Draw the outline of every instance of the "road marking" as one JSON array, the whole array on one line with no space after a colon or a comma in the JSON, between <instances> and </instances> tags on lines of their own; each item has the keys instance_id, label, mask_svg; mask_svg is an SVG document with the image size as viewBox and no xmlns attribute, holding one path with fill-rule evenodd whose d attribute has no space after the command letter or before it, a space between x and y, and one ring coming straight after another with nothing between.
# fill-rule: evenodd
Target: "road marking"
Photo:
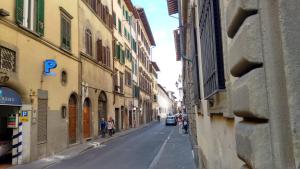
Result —
<instances>
[{"instance_id":1,"label":"road marking","mask_svg":"<svg viewBox=\"0 0 300 169\"><path fill-rule=\"evenodd\" d=\"M169 134L167 138L164 142L159 151L155 157L152 161L149 167L147 168L150 169L154 169L154 168L157 164L160 158L165 147L167 143L170 138L170 137L174 131L173 129Z\"/></svg>"},{"instance_id":2,"label":"road marking","mask_svg":"<svg viewBox=\"0 0 300 169\"><path fill-rule=\"evenodd\" d=\"M192 149L192 155L193 159L195 159L194 155L194 151Z\"/></svg>"}]
</instances>

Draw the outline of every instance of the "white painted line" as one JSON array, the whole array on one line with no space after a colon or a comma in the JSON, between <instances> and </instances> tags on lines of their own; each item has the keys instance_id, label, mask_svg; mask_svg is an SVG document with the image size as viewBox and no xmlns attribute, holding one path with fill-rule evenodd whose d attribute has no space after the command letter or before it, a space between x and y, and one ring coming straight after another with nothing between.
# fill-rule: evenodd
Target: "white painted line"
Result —
<instances>
[{"instance_id":1,"label":"white painted line","mask_svg":"<svg viewBox=\"0 0 300 169\"><path fill-rule=\"evenodd\" d=\"M195 159L194 155L194 151L192 149L192 155L193 159Z\"/></svg>"},{"instance_id":2,"label":"white painted line","mask_svg":"<svg viewBox=\"0 0 300 169\"><path fill-rule=\"evenodd\" d=\"M170 137L174 131L173 129L169 134L168 136L161 147L159 151L155 157L152 161L149 167L147 168L150 169L154 169L154 168L157 164L160 158L165 147L167 143L170 138Z\"/></svg>"}]
</instances>

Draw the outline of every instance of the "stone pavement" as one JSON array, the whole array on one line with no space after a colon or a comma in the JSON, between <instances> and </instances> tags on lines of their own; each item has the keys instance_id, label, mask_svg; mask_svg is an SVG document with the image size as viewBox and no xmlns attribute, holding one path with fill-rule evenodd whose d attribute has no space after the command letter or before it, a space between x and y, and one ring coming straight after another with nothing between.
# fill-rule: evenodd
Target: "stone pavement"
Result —
<instances>
[{"instance_id":1,"label":"stone pavement","mask_svg":"<svg viewBox=\"0 0 300 169\"><path fill-rule=\"evenodd\" d=\"M148 126L152 125L157 122L153 122L149 123L136 128L130 128L130 129L115 133L114 135L110 137L111 136L106 135L105 139L99 136L99 138L85 143L75 145L60 152L51 156L40 159L26 164L9 167L8 169L39 169L46 168L65 159L73 158L74 157L89 150L100 146L104 143L114 139L128 134L132 132Z\"/></svg>"}]
</instances>

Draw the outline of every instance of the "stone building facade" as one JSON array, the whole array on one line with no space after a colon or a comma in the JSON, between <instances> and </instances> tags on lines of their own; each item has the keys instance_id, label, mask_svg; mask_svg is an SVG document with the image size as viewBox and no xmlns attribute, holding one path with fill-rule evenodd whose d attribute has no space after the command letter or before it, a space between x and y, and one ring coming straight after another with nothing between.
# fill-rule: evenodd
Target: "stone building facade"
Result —
<instances>
[{"instance_id":1,"label":"stone building facade","mask_svg":"<svg viewBox=\"0 0 300 169\"><path fill-rule=\"evenodd\" d=\"M107 120L114 115L113 111L113 59L112 55L113 51L112 40L113 38L112 33L113 29L112 16L112 5L110 0L95 1L85 0L79 0L79 47L80 57L81 89L82 117L82 131L84 140L90 140L91 138L95 138L100 134L99 125L101 118L103 118Z\"/></svg>"},{"instance_id":2,"label":"stone building facade","mask_svg":"<svg viewBox=\"0 0 300 169\"><path fill-rule=\"evenodd\" d=\"M173 103L172 98L170 98L168 93L164 87L159 84L158 83L157 94L158 110L158 115L163 118L167 117L168 114L172 113L173 109Z\"/></svg>"},{"instance_id":3,"label":"stone building facade","mask_svg":"<svg viewBox=\"0 0 300 169\"><path fill-rule=\"evenodd\" d=\"M217 168L232 169L244 168L251 169L280 169L284 168L291 169L299 168L299 124L297 120L299 115L299 79L300 74L299 67L299 51L297 46L300 34L298 30L300 21L299 14L300 2L294 1L272 0L196 0L186 1L180 0L178 1L168 1L169 11L174 12L179 11L180 22L179 39L176 43L180 46L179 54L183 64L183 78L184 102L191 124L191 135L197 164L199 168L213 169ZM176 6L169 6L174 2Z\"/></svg>"}]
</instances>

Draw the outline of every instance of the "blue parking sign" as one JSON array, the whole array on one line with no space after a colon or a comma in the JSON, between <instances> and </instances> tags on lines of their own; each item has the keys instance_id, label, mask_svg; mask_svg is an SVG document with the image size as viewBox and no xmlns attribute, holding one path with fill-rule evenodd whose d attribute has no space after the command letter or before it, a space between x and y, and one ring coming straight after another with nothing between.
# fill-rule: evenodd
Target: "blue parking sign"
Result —
<instances>
[{"instance_id":1,"label":"blue parking sign","mask_svg":"<svg viewBox=\"0 0 300 169\"><path fill-rule=\"evenodd\" d=\"M22 111L21 117L22 116L23 117L27 117L28 116L28 112L26 111Z\"/></svg>"}]
</instances>

